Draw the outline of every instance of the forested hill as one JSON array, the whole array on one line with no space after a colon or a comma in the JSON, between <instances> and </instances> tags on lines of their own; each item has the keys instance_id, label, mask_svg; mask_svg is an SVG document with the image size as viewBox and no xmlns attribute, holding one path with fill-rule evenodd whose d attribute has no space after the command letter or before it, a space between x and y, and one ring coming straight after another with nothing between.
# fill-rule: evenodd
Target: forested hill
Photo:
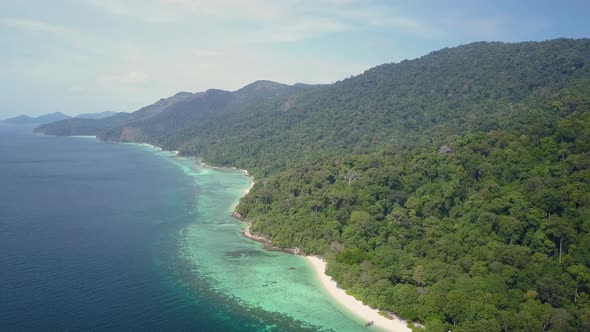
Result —
<instances>
[{"instance_id":1,"label":"forested hill","mask_svg":"<svg viewBox=\"0 0 590 332\"><path fill-rule=\"evenodd\" d=\"M479 43L438 51L416 60L376 67L357 77L237 115L226 123L213 121L182 138L184 152L203 154L208 161L252 169L259 177L254 189L240 202L238 212L254 221L252 229L271 238L278 246L295 247L327 257L329 272L344 288L375 307L391 310L406 318L422 321L432 331L590 331L590 39L511 44Z\"/></svg>"},{"instance_id":2,"label":"forested hill","mask_svg":"<svg viewBox=\"0 0 590 332\"><path fill-rule=\"evenodd\" d=\"M222 90L212 89L196 94L181 92L170 98L161 100L154 104L134 112L123 124L112 129L103 135L103 139L112 140L135 141L144 141L158 144L169 137L177 137L180 130L200 125L205 120L214 116L221 121L230 113L236 113L246 107L270 100L290 95L313 88L309 85L297 85L291 86L269 81L256 81L236 91L231 92Z\"/></svg>"},{"instance_id":3,"label":"forested hill","mask_svg":"<svg viewBox=\"0 0 590 332\"><path fill-rule=\"evenodd\" d=\"M234 92L215 89L197 93L180 92L171 97L161 99L156 102L130 114L124 113L119 113L107 118L95 119L83 119L77 118L54 122L38 127L36 131L44 134L61 136L68 135L95 135L107 140L118 141L149 142L160 144L160 141L168 137L175 137L179 136L176 132L184 128L194 126L212 115L225 116L226 113L237 112L246 107L277 98L288 96L315 88L316 86L303 84L287 85L274 82L261 80L252 83Z\"/></svg>"},{"instance_id":4,"label":"forested hill","mask_svg":"<svg viewBox=\"0 0 590 332\"><path fill-rule=\"evenodd\" d=\"M174 117L199 109L188 105L180 111L156 113L151 119L112 129L104 138L141 140L202 158L209 163L246 168L256 176L256 185L241 201L237 211L253 221L252 230L271 238L276 246L301 247L305 252L323 255L328 261L328 272L351 293L375 307L396 312L406 319L419 320L431 331L590 331L590 39L560 39L544 42L508 43L477 43L437 51L420 58L373 68L360 75L337 83L244 104L236 108L212 106L206 116L182 124Z\"/></svg>"},{"instance_id":5,"label":"forested hill","mask_svg":"<svg viewBox=\"0 0 590 332\"><path fill-rule=\"evenodd\" d=\"M4 119L2 122L10 124L15 124L19 125L28 124L28 125L33 124L43 124L70 118L70 116L64 114L59 112L47 114L35 117L31 117L26 115L22 115L12 118Z\"/></svg>"},{"instance_id":6,"label":"forested hill","mask_svg":"<svg viewBox=\"0 0 590 332\"><path fill-rule=\"evenodd\" d=\"M508 117L518 116L536 99L542 98L575 80L587 78L590 68L588 64L588 40L557 40L543 43L478 43L434 52L419 59L375 67L358 76L315 90L254 108L233 116L231 121L210 120L200 126L192 126L171 143L187 153L204 155L209 162L255 169L267 174L276 168L285 169L284 165L345 153L362 154L428 143L440 146L452 135L497 128L501 119L503 127L508 125Z\"/></svg>"},{"instance_id":7,"label":"forested hill","mask_svg":"<svg viewBox=\"0 0 590 332\"><path fill-rule=\"evenodd\" d=\"M127 113L116 113L112 115L100 118L93 117L89 118L80 116L48 123L39 126L34 130L37 132L49 135L62 136L85 135L99 136L111 129L122 124L130 115Z\"/></svg>"}]
</instances>

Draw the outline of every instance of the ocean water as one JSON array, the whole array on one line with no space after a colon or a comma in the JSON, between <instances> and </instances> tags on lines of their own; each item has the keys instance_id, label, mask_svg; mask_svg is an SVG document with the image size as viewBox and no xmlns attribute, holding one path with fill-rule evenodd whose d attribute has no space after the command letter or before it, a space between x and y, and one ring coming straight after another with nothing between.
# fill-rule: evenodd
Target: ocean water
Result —
<instances>
[{"instance_id":1,"label":"ocean water","mask_svg":"<svg viewBox=\"0 0 590 332\"><path fill-rule=\"evenodd\" d=\"M149 330L184 331L285 331L322 330L345 331L365 330L362 323L331 300L324 292L304 259L282 253L264 251L262 245L240 236L244 225L228 215L252 181L240 171L205 168L192 159L179 157L144 145L107 143L84 137L50 137L31 134L31 127L0 125L0 331L92 330L125 331Z\"/></svg>"}]
</instances>

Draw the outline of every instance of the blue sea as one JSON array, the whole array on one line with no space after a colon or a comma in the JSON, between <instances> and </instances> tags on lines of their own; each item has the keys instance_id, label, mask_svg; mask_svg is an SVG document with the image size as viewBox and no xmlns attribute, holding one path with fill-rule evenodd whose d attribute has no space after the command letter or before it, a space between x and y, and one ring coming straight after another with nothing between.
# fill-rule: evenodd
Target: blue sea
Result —
<instances>
[{"instance_id":1,"label":"blue sea","mask_svg":"<svg viewBox=\"0 0 590 332\"><path fill-rule=\"evenodd\" d=\"M196 193L181 169L152 153L130 145L102 143L90 138L49 137L31 134L32 127L2 125L0 131L0 327L2 331L52 330L224 330L263 329L267 324L243 315L232 316L223 300L206 298L188 290L178 280L178 264L175 260L177 230L193 220L193 209Z\"/></svg>"},{"instance_id":2,"label":"blue sea","mask_svg":"<svg viewBox=\"0 0 590 332\"><path fill-rule=\"evenodd\" d=\"M325 293L311 268L303 258L264 250L261 244L247 239L240 234L245 226L228 215L253 181L238 170L218 170L205 167L196 160L182 157L144 145L101 142L91 137L55 137L32 134L32 127L0 124L0 331L316 331L363 331L363 323L337 304Z\"/></svg>"}]
</instances>

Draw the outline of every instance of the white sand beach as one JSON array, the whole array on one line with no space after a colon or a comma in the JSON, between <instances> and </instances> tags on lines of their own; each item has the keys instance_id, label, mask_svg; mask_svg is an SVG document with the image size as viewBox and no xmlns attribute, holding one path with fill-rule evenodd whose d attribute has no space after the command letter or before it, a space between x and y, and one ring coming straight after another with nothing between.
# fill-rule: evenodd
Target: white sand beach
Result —
<instances>
[{"instance_id":1,"label":"white sand beach","mask_svg":"<svg viewBox=\"0 0 590 332\"><path fill-rule=\"evenodd\" d=\"M357 300L352 296L347 294L343 289L339 288L336 282L332 280L332 278L325 274L326 265L325 261L318 257L314 256L307 256L305 257L313 267L325 290L339 303L348 310L360 318L367 322L374 321L374 326L386 331L399 332L411 332L411 329L407 327L407 322L396 318L391 320L380 315L378 311L368 306Z\"/></svg>"},{"instance_id":2,"label":"white sand beach","mask_svg":"<svg viewBox=\"0 0 590 332\"><path fill-rule=\"evenodd\" d=\"M163 151L163 149L161 147L157 146L147 143L131 143L133 144L137 144L147 146L155 149L159 151Z\"/></svg>"},{"instance_id":3,"label":"white sand beach","mask_svg":"<svg viewBox=\"0 0 590 332\"><path fill-rule=\"evenodd\" d=\"M251 181L251 183L249 187L245 190L245 194L248 194L251 190L254 187L255 183L254 181Z\"/></svg>"}]
</instances>

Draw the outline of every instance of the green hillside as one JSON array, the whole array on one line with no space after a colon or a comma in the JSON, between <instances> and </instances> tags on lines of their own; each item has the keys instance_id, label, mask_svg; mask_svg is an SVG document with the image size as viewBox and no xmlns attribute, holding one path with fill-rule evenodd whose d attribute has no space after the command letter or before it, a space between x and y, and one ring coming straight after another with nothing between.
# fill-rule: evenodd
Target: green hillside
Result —
<instances>
[{"instance_id":1,"label":"green hillside","mask_svg":"<svg viewBox=\"0 0 590 332\"><path fill-rule=\"evenodd\" d=\"M420 58L375 67L358 76L332 84L230 104L224 98L199 106L174 103L154 113L132 113L137 117L107 131L103 139L143 141L204 158L207 163L245 168L255 175L256 184L236 210L253 222L252 230L269 238L278 246L302 248L304 252L323 255L328 261L328 271L342 287L372 306L424 323L429 331L590 331L590 39L561 39L544 42L508 43L477 43L437 51Z\"/></svg>"},{"instance_id":2,"label":"green hillside","mask_svg":"<svg viewBox=\"0 0 590 332\"><path fill-rule=\"evenodd\" d=\"M116 126L101 136L109 140L140 141L151 142L162 146L170 139L176 140L183 137L178 133L186 128L192 128L203 124L205 120L213 117L221 121L230 113L237 113L247 107L278 98L292 95L306 90L313 89L313 86L303 85L297 85L291 86L269 81L256 81L234 92L212 89L199 93L181 92L170 98L161 100L152 105L143 108L131 114L122 125Z\"/></svg>"},{"instance_id":3,"label":"green hillside","mask_svg":"<svg viewBox=\"0 0 590 332\"><path fill-rule=\"evenodd\" d=\"M262 176L251 193L241 201L238 212L254 221L252 229L271 238L278 246L301 247L305 252L322 254L329 259L329 273L348 291L375 307L391 310L406 318L423 322L432 331L590 330L590 176L590 109L589 40L515 44L479 43L433 53L418 60L377 67L361 75L316 92L301 95L280 105L241 114L231 127L224 124L211 133L219 142L212 147L199 137L185 146L187 151L202 152L213 162L251 168Z\"/></svg>"},{"instance_id":4,"label":"green hillside","mask_svg":"<svg viewBox=\"0 0 590 332\"><path fill-rule=\"evenodd\" d=\"M41 125L35 129L36 132L43 133L48 135L61 136L86 135L92 135L96 136L101 135L112 128L123 123L129 116L129 113L114 113L116 114L101 118L96 118L76 117L53 122L48 123Z\"/></svg>"},{"instance_id":5,"label":"green hillside","mask_svg":"<svg viewBox=\"0 0 590 332\"><path fill-rule=\"evenodd\" d=\"M44 134L60 136L79 135L96 135L105 140L139 142L150 142L161 145L168 139L178 140L180 130L194 127L206 119L213 116L224 116L228 113L237 112L247 107L278 98L288 96L315 88L313 85L298 84L291 86L269 81L256 81L234 92L215 89L197 93L180 92L171 97L161 99L130 114L124 113L119 113L109 117L97 119L77 118L49 123L38 127L36 131Z\"/></svg>"}]
</instances>

